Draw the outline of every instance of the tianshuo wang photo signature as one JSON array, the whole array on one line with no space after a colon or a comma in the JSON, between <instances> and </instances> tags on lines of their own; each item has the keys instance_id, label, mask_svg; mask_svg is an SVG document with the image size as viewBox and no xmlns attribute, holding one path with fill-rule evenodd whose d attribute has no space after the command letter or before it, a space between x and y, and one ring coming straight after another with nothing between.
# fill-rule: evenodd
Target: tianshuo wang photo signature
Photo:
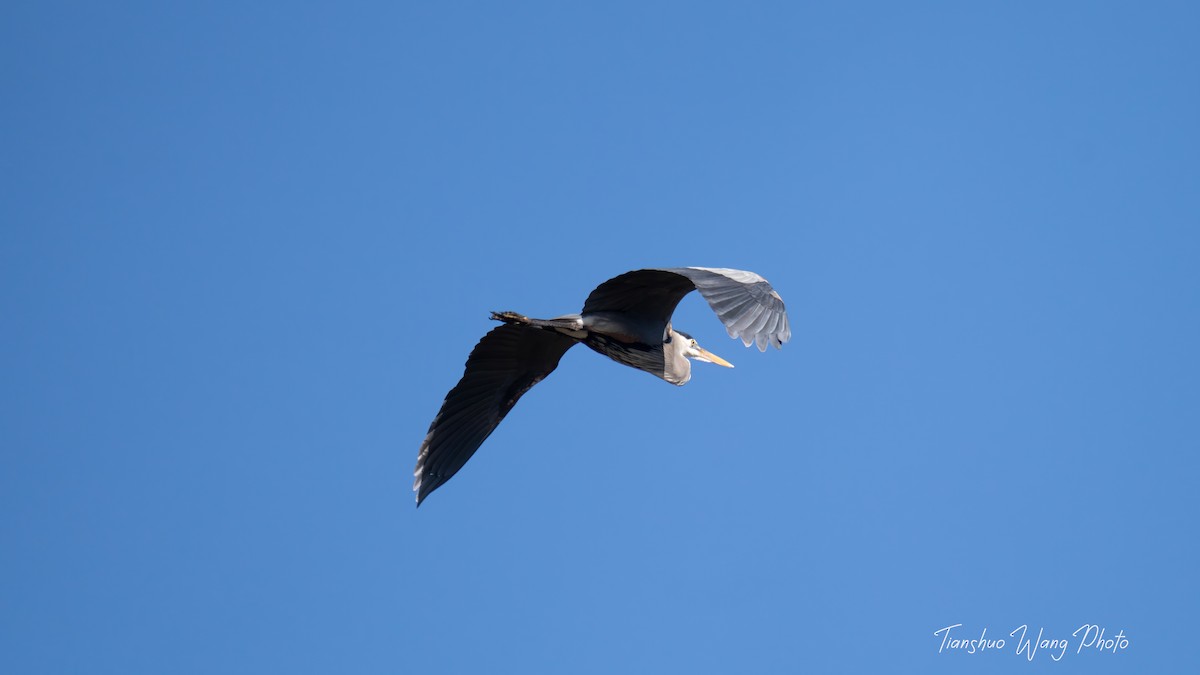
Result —
<instances>
[{"instance_id":1,"label":"tianshuo wang photo signature","mask_svg":"<svg viewBox=\"0 0 1200 675\"><path fill-rule=\"evenodd\" d=\"M937 653L959 652L973 654L991 651L1000 652L1008 651L1031 661L1038 655L1047 655L1054 661L1061 661L1070 649L1076 654L1088 651L1116 654L1129 648L1129 639L1121 629L1114 633L1108 633L1105 627L1088 623L1082 624L1067 637L1061 637L1047 633L1044 627L1039 627L1036 632L1025 623L1008 632L1008 636L988 637L988 628L984 627L977 637L962 630L963 624L959 623L938 629L932 634L941 640Z\"/></svg>"}]
</instances>

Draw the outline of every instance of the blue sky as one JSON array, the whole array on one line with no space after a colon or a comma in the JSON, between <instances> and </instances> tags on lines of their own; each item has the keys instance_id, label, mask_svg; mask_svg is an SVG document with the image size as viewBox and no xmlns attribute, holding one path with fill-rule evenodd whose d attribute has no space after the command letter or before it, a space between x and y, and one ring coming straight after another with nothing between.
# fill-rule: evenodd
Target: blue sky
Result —
<instances>
[{"instance_id":1,"label":"blue sky","mask_svg":"<svg viewBox=\"0 0 1200 675\"><path fill-rule=\"evenodd\" d=\"M1200 398L1200 98L1196 8L1186 3L826 4L341 3L335 4L8 3L1 11L0 296L0 671L16 673L799 672L1179 672L1196 667L1196 485ZM690 385L679 389L578 348L522 402L462 472L415 510L409 484L419 441L494 309L546 316L577 311L594 285L627 269L685 265L745 268L767 276L786 300L795 336L783 351L761 354L730 340L699 297L685 298L675 323L738 368L696 365ZM1023 624L1071 645L1058 663L1043 649L1029 663L1010 632ZM957 623L955 637L1006 639L1004 649L941 652L934 631ZM1085 623L1128 636L1120 654L1076 649Z\"/></svg>"}]
</instances>

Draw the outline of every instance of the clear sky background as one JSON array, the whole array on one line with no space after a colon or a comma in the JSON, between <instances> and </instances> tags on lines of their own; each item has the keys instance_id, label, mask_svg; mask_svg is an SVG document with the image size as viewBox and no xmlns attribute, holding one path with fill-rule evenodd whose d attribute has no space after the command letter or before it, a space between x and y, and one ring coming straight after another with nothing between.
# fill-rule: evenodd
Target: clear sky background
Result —
<instances>
[{"instance_id":1,"label":"clear sky background","mask_svg":"<svg viewBox=\"0 0 1200 675\"><path fill-rule=\"evenodd\" d=\"M1197 475L1200 444L1200 14L1193 3L726 3L328 3L5 3L0 12L0 354L0 671L7 673L364 673L1183 672L1197 669ZM731 340L699 297L685 298L675 323L738 368L697 364L690 385L679 389L578 348L522 402L461 473L415 510L410 477L420 439L495 309L547 316L577 311L593 286L628 269L679 264L743 268L767 276L788 303L794 340L763 355ZM1016 654L1020 625L1072 642L1062 661ZM938 628L956 624L955 637L1005 638L1003 650L939 654ZM1128 636L1119 654L1076 650L1084 623Z\"/></svg>"}]
</instances>

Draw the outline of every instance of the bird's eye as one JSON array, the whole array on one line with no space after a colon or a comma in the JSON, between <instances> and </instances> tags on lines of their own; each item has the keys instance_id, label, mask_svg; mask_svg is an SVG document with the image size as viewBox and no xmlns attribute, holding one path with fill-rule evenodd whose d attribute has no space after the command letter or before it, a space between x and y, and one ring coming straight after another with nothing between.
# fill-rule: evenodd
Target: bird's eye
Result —
<instances>
[{"instance_id":1,"label":"bird's eye","mask_svg":"<svg viewBox=\"0 0 1200 675\"><path fill-rule=\"evenodd\" d=\"M694 339L692 340L691 341L691 346L696 347L698 346L698 344Z\"/></svg>"}]
</instances>

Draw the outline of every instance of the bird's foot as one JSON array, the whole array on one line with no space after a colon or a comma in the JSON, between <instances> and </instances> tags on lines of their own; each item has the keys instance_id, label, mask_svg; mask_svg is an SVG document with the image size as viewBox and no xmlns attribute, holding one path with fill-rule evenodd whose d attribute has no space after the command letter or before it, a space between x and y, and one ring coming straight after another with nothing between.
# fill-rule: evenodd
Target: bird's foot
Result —
<instances>
[{"instance_id":1,"label":"bird's foot","mask_svg":"<svg viewBox=\"0 0 1200 675\"><path fill-rule=\"evenodd\" d=\"M528 317L512 311L506 311L502 312L492 312L490 319L512 324L529 324L530 320Z\"/></svg>"}]
</instances>

